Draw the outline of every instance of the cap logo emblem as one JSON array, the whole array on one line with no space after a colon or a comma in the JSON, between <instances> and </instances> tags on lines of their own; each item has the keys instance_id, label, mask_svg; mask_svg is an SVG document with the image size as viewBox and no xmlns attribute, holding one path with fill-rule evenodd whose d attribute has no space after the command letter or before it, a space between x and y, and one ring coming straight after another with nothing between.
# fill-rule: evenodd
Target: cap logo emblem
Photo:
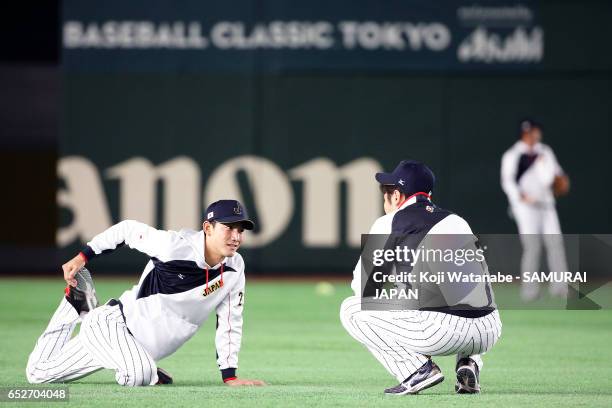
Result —
<instances>
[{"instance_id":1,"label":"cap logo emblem","mask_svg":"<svg viewBox=\"0 0 612 408\"><path fill-rule=\"evenodd\" d=\"M239 206L235 207L233 209L234 214L239 215L241 214L241 207Z\"/></svg>"},{"instance_id":2,"label":"cap logo emblem","mask_svg":"<svg viewBox=\"0 0 612 408\"><path fill-rule=\"evenodd\" d=\"M207 219L211 219L214 215L214 212L209 212L207 215Z\"/></svg>"},{"instance_id":3,"label":"cap logo emblem","mask_svg":"<svg viewBox=\"0 0 612 408\"><path fill-rule=\"evenodd\" d=\"M425 207L426 211L431 212L429 213L433 213L434 209L433 207L428 205L428 206Z\"/></svg>"},{"instance_id":4,"label":"cap logo emblem","mask_svg":"<svg viewBox=\"0 0 612 408\"><path fill-rule=\"evenodd\" d=\"M405 182L403 179L399 179L398 183L403 186L404 186Z\"/></svg>"}]
</instances>

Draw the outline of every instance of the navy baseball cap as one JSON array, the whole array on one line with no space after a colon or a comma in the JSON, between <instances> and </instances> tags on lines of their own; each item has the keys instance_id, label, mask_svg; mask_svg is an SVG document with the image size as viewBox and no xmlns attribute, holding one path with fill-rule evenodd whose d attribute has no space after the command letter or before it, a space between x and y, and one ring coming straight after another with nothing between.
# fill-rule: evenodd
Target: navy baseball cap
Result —
<instances>
[{"instance_id":1,"label":"navy baseball cap","mask_svg":"<svg viewBox=\"0 0 612 408\"><path fill-rule=\"evenodd\" d=\"M525 118L520 121L519 126L519 132L521 135L530 131L535 128L541 128L542 127L540 123L531 118Z\"/></svg>"},{"instance_id":2,"label":"navy baseball cap","mask_svg":"<svg viewBox=\"0 0 612 408\"><path fill-rule=\"evenodd\" d=\"M215 221L222 223L233 223L240 222L246 230L252 230L254 227L254 223L249 218L246 210L238 200L220 200L210 204L206 210L206 221L211 222Z\"/></svg>"},{"instance_id":3,"label":"navy baseball cap","mask_svg":"<svg viewBox=\"0 0 612 408\"><path fill-rule=\"evenodd\" d=\"M424 192L430 194L433 190L435 179L434 173L424 164L420 162L412 160L402 160L391 173L386 173L382 172L376 173L375 179L382 185L393 185L404 194L408 196L418 192Z\"/></svg>"}]
</instances>

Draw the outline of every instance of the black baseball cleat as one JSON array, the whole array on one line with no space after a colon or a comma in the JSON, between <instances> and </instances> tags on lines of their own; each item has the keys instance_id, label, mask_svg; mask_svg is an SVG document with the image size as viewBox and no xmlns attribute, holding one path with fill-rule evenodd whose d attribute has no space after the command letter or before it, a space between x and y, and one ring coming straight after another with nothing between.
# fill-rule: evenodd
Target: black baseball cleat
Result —
<instances>
[{"instance_id":1,"label":"black baseball cleat","mask_svg":"<svg viewBox=\"0 0 612 408\"><path fill-rule=\"evenodd\" d=\"M455 391L460 394L471 394L480 392L479 377L479 369L476 363L470 358L462 358L457 363L456 369L457 379L455 387Z\"/></svg>"},{"instance_id":2,"label":"black baseball cleat","mask_svg":"<svg viewBox=\"0 0 612 408\"><path fill-rule=\"evenodd\" d=\"M436 385L443 381L444 377L439 367L430 359L413 374L401 383L394 387L386 389L383 393L390 395L397 395L416 394L421 391Z\"/></svg>"},{"instance_id":3,"label":"black baseball cleat","mask_svg":"<svg viewBox=\"0 0 612 408\"><path fill-rule=\"evenodd\" d=\"M173 379L171 375L166 371L161 368L157 367L158 383L157 381L156 385L162 385L171 384L173 383Z\"/></svg>"},{"instance_id":4,"label":"black baseball cleat","mask_svg":"<svg viewBox=\"0 0 612 408\"><path fill-rule=\"evenodd\" d=\"M98 306L98 298L97 300L95 289L92 278L89 271L84 267L74 275L78 285L75 287L68 285L65 290L65 296L67 300L76 310L79 314L88 312L94 309Z\"/></svg>"}]
</instances>

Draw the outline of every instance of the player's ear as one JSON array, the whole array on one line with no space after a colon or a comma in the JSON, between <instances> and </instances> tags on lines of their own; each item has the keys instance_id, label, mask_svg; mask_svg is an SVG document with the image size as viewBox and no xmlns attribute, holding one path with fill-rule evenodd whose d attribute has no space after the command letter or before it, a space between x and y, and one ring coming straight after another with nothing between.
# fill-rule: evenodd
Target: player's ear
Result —
<instances>
[{"instance_id":1,"label":"player's ear","mask_svg":"<svg viewBox=\"0 0 612 408\"><path fill-rule=\"evenodd\" d=\"M211 223L207 221L204 221L203 226L203 230L206 236L207 235L211 235L212 233L212 229L213 227Z\"/></svg>"},{"instance_id":2,"label":"player's ear","mask_svg":"<svg viewBox=\"0 0 612 408\"><path fill-rule=\"evenodd\" d=\"M396 202L401 202L403 198L403 194L398 190L394 190L394 198L398 201Z\"/></svg>"}]
</instances>

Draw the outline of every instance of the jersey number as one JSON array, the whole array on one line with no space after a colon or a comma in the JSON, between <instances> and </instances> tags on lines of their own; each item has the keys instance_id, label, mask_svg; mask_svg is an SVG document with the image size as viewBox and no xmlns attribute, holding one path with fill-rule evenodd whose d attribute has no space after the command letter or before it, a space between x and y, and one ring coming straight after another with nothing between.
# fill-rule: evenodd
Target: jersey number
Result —
<instances>
[{"instance_id":1,"label":"jersey number","mask_svg":"<svg viewBox=\"0 0 612 408\"><path fill-rule=\"evenodd\" d=\"M243 292L239 292L240 302L239 300L238 306L242 306L243 304L243 299L244 295Z\"/></svg>"}]
</instances>

